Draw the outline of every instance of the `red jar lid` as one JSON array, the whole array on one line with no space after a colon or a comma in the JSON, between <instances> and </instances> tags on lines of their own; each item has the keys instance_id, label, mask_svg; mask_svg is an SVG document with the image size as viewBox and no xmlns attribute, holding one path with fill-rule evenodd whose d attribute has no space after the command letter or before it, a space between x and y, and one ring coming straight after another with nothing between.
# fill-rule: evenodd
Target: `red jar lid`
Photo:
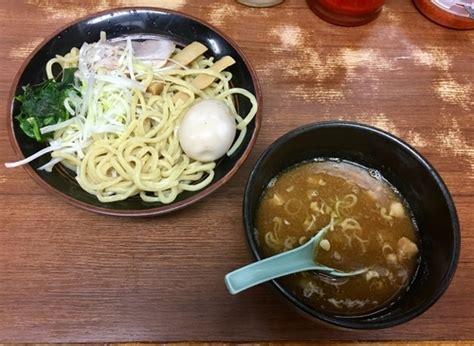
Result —
<instances>
[{"instance_id":1,"label":"red jar lid","mask_svg":"<svg viewBox=\"0 0 474 346\"><path fill-rule=\"evenodd\" d=\"M418 10L431 20L439 24L450 28L459 29L474 29L474 0L413 0Z\"/></svg>"}]
</instances>

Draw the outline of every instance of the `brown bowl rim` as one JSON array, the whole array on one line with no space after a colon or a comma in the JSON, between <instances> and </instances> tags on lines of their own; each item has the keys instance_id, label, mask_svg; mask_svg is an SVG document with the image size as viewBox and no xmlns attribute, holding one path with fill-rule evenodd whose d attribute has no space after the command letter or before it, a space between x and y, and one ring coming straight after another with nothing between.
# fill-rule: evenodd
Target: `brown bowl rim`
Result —
<instances>
[{"instance_id":1,"label":"brown bowl rim","mask_svg":"<svg viewBox=\"0 0 474 346\"><path fill-rule=\"evenodd\" d=\"M64 25L47 36L28 56L21 65L15 76L9 92L7 106L7 130L10 141L16 154L23 158L24 156L14 133L14 123L12 119L13 107L14 99L19 80L24 71L32 59L40 49L56 36L69 27L85 20L116 12L130 11L134 10L143 11L165 12L188 18L208 28L222 37L235 49L246 66L250 73L255 90L255 96L257 100L258 106L257 112L255 116L255 128L248 144L241 156L234 165L223 177L199 192L183 200L166 205L161 206L144 210L133 210L129 209L117 210L94 206L76 199L51 186L42 179L29 164L23 166L31 177L44 189L48 192L54 195L59 196L69 203L80 208L93 212L105 215L116 216L126 216L137 217L163 215L178 210L195 203L200 200L205 198L229 181L236 173L249 156L255 144L261 127L262 95L261 87L254 69L250 62L236 42L223 32L200 18L178 11L158 7L144 6L118 7L97 12L86 15Z\"/></svg>"}]
</instances>

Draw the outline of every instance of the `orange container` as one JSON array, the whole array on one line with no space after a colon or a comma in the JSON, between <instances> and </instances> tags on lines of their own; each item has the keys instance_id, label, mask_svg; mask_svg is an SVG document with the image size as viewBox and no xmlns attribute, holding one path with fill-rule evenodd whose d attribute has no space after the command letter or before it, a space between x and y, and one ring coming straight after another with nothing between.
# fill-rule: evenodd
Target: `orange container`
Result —
<instances>
[{"instance_id":1,"label":"orange container","mask_svg":"<svg viewBox=\"0 0 474 346\"><path fill-rule=\"evenodd\" d=\"M474 29L474 1L470 0L468 1L464 0L454 1L430 0L414 0L414 2L419 11L432 21L444 26L455 29Z\"/></svg>"}]
</instances>

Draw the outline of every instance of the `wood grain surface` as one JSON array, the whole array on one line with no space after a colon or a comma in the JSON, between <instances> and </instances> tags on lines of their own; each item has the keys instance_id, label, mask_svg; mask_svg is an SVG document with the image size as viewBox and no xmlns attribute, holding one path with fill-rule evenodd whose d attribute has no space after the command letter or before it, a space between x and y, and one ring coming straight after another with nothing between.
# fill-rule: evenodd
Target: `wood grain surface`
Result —
<instances>
[{"instance_id":1,"label":"wood grain surface","mask_svg":"<svg viewBox=\"0 0 474 346\"><path fill-rule=\"evenodd\" d=\"M75 208L44 192L22 168L7 170L0 164L0 341L33 342L201 341L332 340L474 339L474 120L474 32L450 30L431 23L407 0L388 0L380 17L370 24L355 28L338 27L324 22L311 13L303 0L286 0L282 5L267 9L250 9L231 1L195 0L101 1L16 1L0 0L0 157L2 162L17 160L7 137L7 95L15 74L26 57L46 36L81 16L114 7L141 5L171 8L202 18L230 35L242 48L256 69L263 89L263 124L257 145L246 163L230 182L206 200L184 210L160 218L132 219L101 216ZM392 329L362 332L334 330L314 324L300 316L282 301L269 286L261 286L236 296L227 294L223 281L224 274L252 260L245 241L241 218L242 192L251 168L262 151L280 135L300 125L328 119L353 120L377 126L399 136L414 146L437 168L453 194L462 226L462 252L457 273L447 292L430 310L409 323Z\"/></svg>"}]
</instances>

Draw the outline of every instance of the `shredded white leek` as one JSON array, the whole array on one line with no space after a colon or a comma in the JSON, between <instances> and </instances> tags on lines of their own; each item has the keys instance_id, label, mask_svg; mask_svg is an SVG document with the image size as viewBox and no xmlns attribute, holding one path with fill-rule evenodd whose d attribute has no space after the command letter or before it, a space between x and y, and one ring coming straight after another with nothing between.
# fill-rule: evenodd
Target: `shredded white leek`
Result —
<instances>
[{"instance_id":1,"label":"shredded white leek","mask_svg":"<svg viewBox=\"0 0 474 346\"><path fill-rule=\"evenodd\" d=\"M5 163L5 167L10 168L17 167L23 165L32 161L44 155L45 154L52 152L56 150L58 150L63 146L58 142L51 142L49 146L22 160L10 163Z\"/></svg>"}]
</instances>

